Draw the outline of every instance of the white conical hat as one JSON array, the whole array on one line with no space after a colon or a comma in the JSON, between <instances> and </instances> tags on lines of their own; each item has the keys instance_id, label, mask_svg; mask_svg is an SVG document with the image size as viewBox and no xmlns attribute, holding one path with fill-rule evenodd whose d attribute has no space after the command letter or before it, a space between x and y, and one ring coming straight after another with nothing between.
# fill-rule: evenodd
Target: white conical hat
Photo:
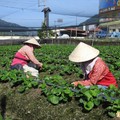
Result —
<instances>
[{"instance_id":1,"label":"white conical hat","mask_svg":"<svg viewBox=\"0 0 120 120\"><path fill-rule=\"evenodd\" d=\"M93 47L82 42L81 41L69 56L69 60L73 62L83 62L88 61L98 56L99 54L99 49L98 51L95 47L94 49Z\"/></svg>"},{"instance_id":2,"label":"white conical hat","mask_svg":"<svg viewBox=\"0 0 120 120\"><path fill-rule=\"evenodd\" d=\"M28 40L23 43L27 43L35 45L39 47L41 47L41 46L35 38L32 38Z\"/></svg>"}]
</instances>

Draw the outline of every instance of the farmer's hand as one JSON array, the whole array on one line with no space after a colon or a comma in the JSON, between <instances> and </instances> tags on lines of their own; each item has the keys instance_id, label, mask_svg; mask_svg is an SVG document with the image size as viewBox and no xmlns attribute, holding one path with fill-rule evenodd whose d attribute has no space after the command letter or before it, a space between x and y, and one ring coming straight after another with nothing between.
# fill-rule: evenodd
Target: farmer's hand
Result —
<instances>
[{"instance_id":1,"label":"farmer's hand","mask_svg":"<svg viewBox=\"0 0 120 120\"><path fill-rule=\"evenodd\" d=\"M74 81L76 82L72 82L72 83L75 87L79 85L77 84L81 84L81 85L83 84L79 81Z\"/></svg>"},{"instance_id":2,"label":"farmer's hand","mask_svg":"<svg viewBox=\"0 0 120 120\"><path fill-rule=\"evenodd\" d=\"M40 71L42 68L43 64L41 62L39 65Z\"/></svg>"}]
</instances>

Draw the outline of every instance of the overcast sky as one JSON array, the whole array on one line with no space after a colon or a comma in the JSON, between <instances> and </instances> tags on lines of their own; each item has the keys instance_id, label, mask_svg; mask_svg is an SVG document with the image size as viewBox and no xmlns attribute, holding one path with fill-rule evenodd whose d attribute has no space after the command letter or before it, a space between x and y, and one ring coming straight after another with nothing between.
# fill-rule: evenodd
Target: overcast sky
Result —
<instances>
[{"instance_id":1,"label":"overcast sky","mask_svg":"<svg viewBox=\"0 0 120 120\"><path fill-rule=\"evenodd\" d=\"M96 14L98 14L99 8L99 0L0 0L0 19L10 22L18 24L23 26L32 27L40 27L44 19L44 15L43 12L41 12L45 7L49 7L51 10L50 14L49 15L49 26L56 26L54 25L61 26L66 26L80 24L80 23ZM60 19L62 19L62 22L55 22L59 20Z\"/></svg>"}]
</instances>

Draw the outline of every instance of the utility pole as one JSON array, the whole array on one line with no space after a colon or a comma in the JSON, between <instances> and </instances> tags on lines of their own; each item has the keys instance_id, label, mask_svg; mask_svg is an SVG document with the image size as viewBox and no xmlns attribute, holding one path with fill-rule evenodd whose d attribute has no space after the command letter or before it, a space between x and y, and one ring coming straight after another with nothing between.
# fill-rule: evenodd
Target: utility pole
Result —
<instances>
[{"instance_id":1,"label":"utility pole","mask_svg":"<svg viewBox=\"0 0 120 120\"><path fill-rule=\"evenodd\" d=\"M58 21L54 21L55 31L55 38L57 38L56 26L56 22Z\"/></svg>"},{"instance_id":2,"label":"utility pole","mask_svg":"<svg viewBox=\"0 0 120 120\"><path fill-rule=\"evenodd\" d=\"M48 7L45 8L41 11L44 12L44 21L46 28L47 38L48 36L48 31L47 31L49 27L49 12L51 12L50 8Z\"/></svg>"},{"instance_id":3,"label":"utility pole","mask_svg":"<svg viewBox=\"0 0 120 120\"><path fill-rule=\"evenodd\" d=\"M77 15L76 17L76 39L77 37Z\"/></svg>"},{"instance_id":4,"label":"utility pole","mask_svg":"<svg viewBox=\"0 0 120 120\"><path fill-rule=\"evenodd\" d=\"M46 6L46 0L38 0L38 7L44 6L45 9Z\"/></svg>"}]
</instances>

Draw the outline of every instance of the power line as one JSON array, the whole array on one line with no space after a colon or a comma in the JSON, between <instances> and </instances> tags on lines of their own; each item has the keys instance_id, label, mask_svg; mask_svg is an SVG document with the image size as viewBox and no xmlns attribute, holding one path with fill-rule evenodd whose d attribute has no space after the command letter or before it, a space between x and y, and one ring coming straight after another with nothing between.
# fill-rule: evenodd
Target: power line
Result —
<instances>
[{"instance_id":1,"label":"power line","mask_svg":"<svg viewBox=\"0 0 120 120\"><path fill-rule=\"evenodd\" d=\"M33 11L38 9L25 8L23 7L16 7L4 5L0 5L1 7L5 7L10 8L23 10L33 10Z\"/></svg>"},{"instance_id":2,"label":"power line","mask_svg":"<svg viewBox=\"0 0 120 120\"><path fill-rule=\"evenodd\" d=\"M33 10L29 8L33 6L33 4L27 8L20 8L16 7L4 6L5 7L17 9L19 9L16 11L8 14L2 17L0 17L1 18L3 18L15 13L19 12L18 10L23 10L27 9L25 10ZM1 6L1 5L0 4L0 6Z\"/></svg>"},{"instance_id":3,"label":"power line","mask_svg":"<svg viewBox=\"0 0 120 120\"><path fill-rule=\"evenodd\" d=\"M59 12L55 12L51 11L52 14L62 15L67 16L71 16L84 17L89 18L93 16L95 15L84 15L83 11L82 13L69 13L61 12L63 13ZM16 7L4 5L0 5L1 7L5 7L15 9L24 10L28 10L36 12L39 12L38 9L27 8L23 7ZM32 4L32 6L33 6L33 5ZM44 5L43 4L43 6L44 6Z\"/></svg>"},{"instance_id":4,"label":"power line","mask_svg":"<svg viewBox=\"0 0 120 120\"><path fill-rule=\"evenodd\" d=\"M15 11L11 13L1 16L0 19L1 19L8 16L16 13L20 11L17 11L19 10Z\"/></svg>"},{"instance_id":5,"label":"power line","mask_svg":"<svg viewBox=\"0 0 120 120\"><path fill-rule=\"evenodd\" d=\"M66 10L62 8L62 10L65 10L63 12L59 12L51 11L50 15L51 14L61 15L65 16L78 17L82 17L89 18L93 16L94 15L86 14L85 15L84 11L77 13L70 13L72 12L68 13L67 14ZM14 5L10 6L7 4L3 5L0 5L0 6L13 9L15 9L17 10L13 12L5 15L0 18L3 18L9 16L16 13L20 10L23 10L21 11L25 10L29 10L35 12L41 12L37 10L40 10L38 9L37 9L33 8L35 9L28 7L22 7L12 6ZM41 5L45 6L46 4L46 0L37 0L39 1L34 4L38 6L40 5L43 6ZM29 2L31 1L27 2L23 2L27 4L27 3L30 4L32 4L32 6L34 5L31 3L35 3L33 2ZM7 0L10 1L12 3L17 3L17 1L13 1ZM60 25L69 24L70 24L70 22L68 22L66 23ZM28 20L26 19L21 19L24 20ZM27 19L30 20L34 20L32 19Z\"/></svg>"},{"instance_id":6,"label":"power line","mask_svg":"<svg viewBox=\"0 0 120 120\"><path fill-rule=\"evenodd\" d=\"M20 3L18 1L14 1L8 0L6 1L0 1L0 3L6 4L9 3L15 4L13 3ZM29 5L27 4L37 4L37 2L29 2L31 1L27 2L23 1L21 2L20 0L21 3Z\"/></svg>"},{"instance_id":7,"label":"power line","mask_svg":"<svg viewBox=\"0 0 120 120\"><path fill-rule=\"evenodd\" d=\"M93 16L95 15L86 15L80 14L82 15L78 14L80 15L76 14L66 13L54 12L51 11L52 14L62 15L67 16L71 16L84 17L89 18Z\"/></svg>"},{"instance_id":8,"label":"power line","mask_svg":"<svg viewBox=\"0 0 120 120\"><path fill-rule=\"evenodd\" d=\"M38 7L43 6L45 7L46 5L46 0L38 0ZM44 4L41 4L42 3Z\"/></svg>"}]
</instances>

